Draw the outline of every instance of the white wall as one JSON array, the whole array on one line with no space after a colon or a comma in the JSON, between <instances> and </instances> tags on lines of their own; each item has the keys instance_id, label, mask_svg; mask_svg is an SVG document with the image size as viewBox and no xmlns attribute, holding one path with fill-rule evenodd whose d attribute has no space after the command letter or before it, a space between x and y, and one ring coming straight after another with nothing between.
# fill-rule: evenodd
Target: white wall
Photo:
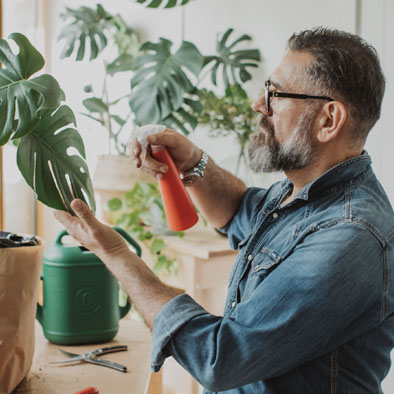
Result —
<instances>
[{"instance_id":1,"label":"white wall","mask_svg":"<svg viewBox=\"0 0 394 394\"><path fill-rule=\"evenodd\" d=\"M254 82L248 84L247 89L252 96L256 97L263 87L263 80L277 64L282 56L287 38L295 31L320 25L338 28L352 32L358 30L360 34L374 45L380 54L387 81L387 90L381 119L373 131L367 145L368 150L372 157L375 170L394 203L394 179L392 172L394 165L394 156L391 152L394 146L394 133L392 129L394 113L391 109L394 103L393 85L394 81L394 53L393 48L394 26L391 22L394 17L394 2L389 0L296 0L194 0L183 10L179 8L168 10L150 10L126 0L102 0L101 3L111 12L121 12L122 16L146 39L155 40L162 36L173 40L175 48L180 39L182 28L182 12L185 12L184 38L193 42L206 54L214 50L215 38L216 33L225 31L229 27L234 27L237 35L248 33L254 38L251 47L259 47L264 60L262 69L256 72ZM58 15L63 6L73 7L96 4L91 0L47 0L47 23L50 34L47 41L48 47L52 52L46 56L50 61L50 70L57 77L64 89L68 98L68 103L76 110L81 110L82 87L89 79L95 68L91 65L84 68L69 61L58 61L61 46L55 40L62 25ZM106 151L106 137L102 132L94 127L83 118L79 118L79 130L83 133L92 173L94 171L95 155ZM225 159L227 151L231 151L231 141L208 139L202 132L193 137L213 156ZM56 232L52 217L48 216L46 220L48 241L52 240ZM392 388L394 371L385 382L385 392L394 392Z\"/></svg>"},{"instance_id":2,"label":"white wall","mask_svg":"<svg viewBox=\"0 0 394 394\"><path fill-rule=\"evenodd\" d=\"M394 14L394 2L390 0L375 0L373 1L363 0L361 9L360 22L360 32L363 37L374 45L380 55L382 65L386 78L386 89L381 118L370 134L367 145L367 149L371 155L373 160L374 168L389 196L394 206L394 178L393 174L394 166L394 156L392 152L394 148L394 133L393 129L394 119L394 113L392 109L394 104L394 44L393 40L394 36L394 26L393 22Z\"/></svg>"}]
</instances>

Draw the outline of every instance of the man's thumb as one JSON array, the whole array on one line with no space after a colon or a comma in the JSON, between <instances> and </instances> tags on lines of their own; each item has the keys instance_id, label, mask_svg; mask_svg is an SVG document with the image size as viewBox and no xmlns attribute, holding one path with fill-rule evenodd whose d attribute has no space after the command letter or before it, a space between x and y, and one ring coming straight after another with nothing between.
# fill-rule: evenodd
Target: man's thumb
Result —
<instances>
[{"instance_id":1,"label":"man's thumb","mask_svg":"<svg viewBox=\"0 0 394 394\"><path fill-rule=\"evenodd\" d=\"M72 209L78 217L88 224L92 224L95 220L95 216L86 203L79 199L74 199L70 204Z\"/></svg>"}]
</instances>

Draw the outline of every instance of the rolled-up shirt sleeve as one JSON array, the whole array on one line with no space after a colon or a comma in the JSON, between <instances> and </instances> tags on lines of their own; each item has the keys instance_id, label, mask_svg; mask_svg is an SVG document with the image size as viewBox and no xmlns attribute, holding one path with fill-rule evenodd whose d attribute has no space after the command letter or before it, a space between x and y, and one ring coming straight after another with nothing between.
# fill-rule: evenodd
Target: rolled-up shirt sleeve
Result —
<instances>
[{"instance_id":1,"label":"rolled-up shirt sleeve","mask_svg":"<svg viewBox=\"0 0 394 394\"><path fill-rule=\"evenodd\" d=\"M187 295L180 295L168 302L156 316L153 332L152 367L156 372L168 356L172 356L207 389L213 391L223 391L257 381L280 375L304 362L325 354L375 326L383 319L383 282L382 247L376 238L364 228L350 223L342 223L310 234L295 249L254 291L250 298L238 304L230 316L213 316ZM346 248L337 247L346 239Z\"/></svg>"},{"instance_id":2,"label":"rolled-up shirt sleeve","mask_svg":"<svg viewBox=\"0 0 394 394\"><path fill-rule=\"evenodd\" d=\"M153 372L158 372L165 360L170 354L165 350L166 346L173 336L182 326L195 317L206 314L208 313L203 307L198 304L187 294L182 294L175 297L163 306L155 318L152 336L152 344L151 365Z\"/></svg>"}]
</instances>

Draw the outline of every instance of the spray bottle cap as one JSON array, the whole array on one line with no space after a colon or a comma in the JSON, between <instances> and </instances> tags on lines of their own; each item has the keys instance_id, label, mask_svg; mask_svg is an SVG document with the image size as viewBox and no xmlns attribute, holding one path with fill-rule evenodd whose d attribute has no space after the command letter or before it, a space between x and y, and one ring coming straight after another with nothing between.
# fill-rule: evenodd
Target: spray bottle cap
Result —
<instances>
[{"instance_id":1,"label":"spray bottle cap","mask_svg":"<svg viewBox=\"0 0 394 394\"><path fill-rule=\"evenodd\" d=\"M132 138L136 138L140 144L141 148L141 158L142 164L140 165L143 165L145 160L148 146L148 144L145 138L149 135L158 133L164 131L167 127L163 125L153 124L149 124L137 128L133 130L131 136Z\"/></svg>"}]
</instances>

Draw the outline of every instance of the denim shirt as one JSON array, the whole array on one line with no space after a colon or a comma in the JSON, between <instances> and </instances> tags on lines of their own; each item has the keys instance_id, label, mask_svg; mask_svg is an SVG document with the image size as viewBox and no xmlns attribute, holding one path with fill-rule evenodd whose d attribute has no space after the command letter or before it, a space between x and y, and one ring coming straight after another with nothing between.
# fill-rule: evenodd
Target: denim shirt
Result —
<instances>
[{"instance_id":1,"label":"denim shirt","mask_svg":"<svg viewBox=\"0 0 394 394\"><path fill-rule=\"evenodd\" d=\"M394 216L390 202L372 170L369 156L365 153L337 165L303 188L292 202L281 207L281 203L292 189L292 183L287 179L273 185L270 189L250 188L246 191L238 211L226 228L231 246L239 250L230 278L227 299L223 316L213 316L186 294L180 295L166 303L155 318L152 341L152 370L158 371L167 356L172 356L205 388L205 392L280 394L309 394L382 393L381 382L390 369L390 354L394 341Z\"/></svg>"}]
</instances>

